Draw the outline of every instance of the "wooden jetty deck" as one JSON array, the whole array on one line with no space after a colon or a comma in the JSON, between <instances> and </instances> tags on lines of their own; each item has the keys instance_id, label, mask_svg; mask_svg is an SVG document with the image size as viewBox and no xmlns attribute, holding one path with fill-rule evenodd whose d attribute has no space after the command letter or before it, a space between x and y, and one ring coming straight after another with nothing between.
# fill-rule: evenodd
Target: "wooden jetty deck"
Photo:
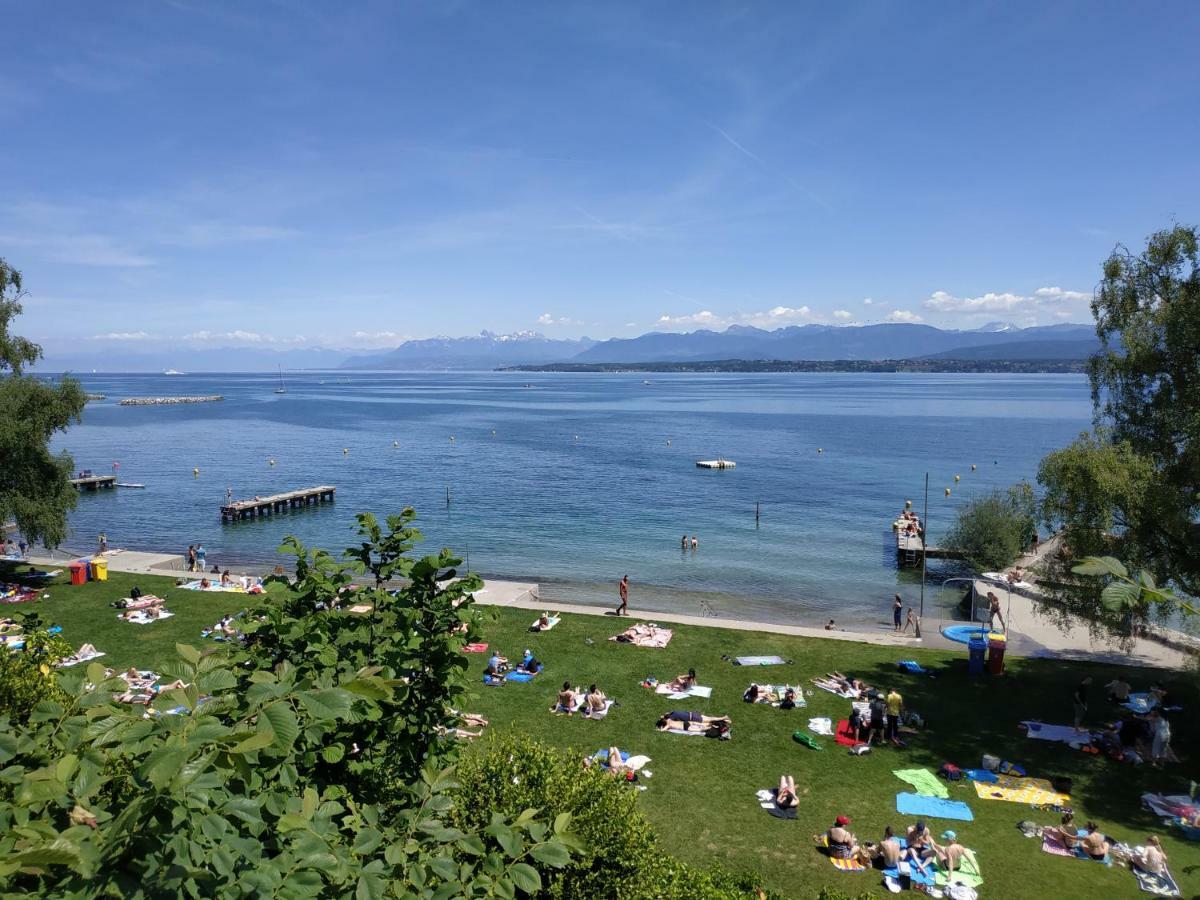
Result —
<instances>
[{"instance_id":1,"label":"wooden jetty deck","mask_svg":"<svg viewBox=\"0 0 1200 900\"><path fill-rule=\"evenodd\" d=\"M115 488L117 479L116 475L88 475L70 479L70 483L80 491L95 491Z\"/></svg>"},{"instance_id":2,"label":"wooden jetty deck","mask_svg":"<svg viewBox=\"0 0 1200 900\"><path fill-rule=\"evenodd\" d=\"M696 462L696 467L707 469L731 469L736 467L736 463L730 460L718 459L716 460L701 460Z\"/></svg>"},{"instance_id":3,"label":"wooden jetty deck","mask_svg":"<svg viewBox=\"0 0 1200 900\"><path fill-rule=\"evenodd\" d=\"M264 497L232 501L221 506L220 511L223 522L267 516L287 509L334 500L336 486L318 486Z\"/></svg>"},{"instance_id":4,"label":"wooden jetty deck","mask_svg":"<svg viewBox=\"0 0 1200 900\"><path fill-rule=\"evenodd\" d=\"M912 565L919 564L922 558L935 559L959 559L963 558L961 553L942 548L927 546L924 541L924 533L911 534L901 531L895 531L898 561L903 565Z\"/></svg>"}]
</instances>

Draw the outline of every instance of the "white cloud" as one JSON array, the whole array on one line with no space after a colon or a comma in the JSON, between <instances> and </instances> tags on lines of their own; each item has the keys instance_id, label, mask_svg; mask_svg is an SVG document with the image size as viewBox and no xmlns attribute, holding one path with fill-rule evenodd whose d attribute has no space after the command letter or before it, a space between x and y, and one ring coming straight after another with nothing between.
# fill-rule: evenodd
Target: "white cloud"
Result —
<instances>
[{"instance_id":1,"label":"white cloud","mask_svg":"<svg viewBox=\"0 0 1200 900\"><path fill-rule=\"evenodd\" d=\"M637 327L637 323L633 322L627 322L624 327L629 328L633 328Z\"/></svg>"},{"instance_id":2,"label":"white cloud","mask_svg":"<svg viewBox=\"0 0 1200 900\"><path fill-rule=\"evenodd\" d=\"M655 327L668 330L684 327L700 328L717 330L724 328L733 323L729 319L719 316L708 310L703 310L694 314L673 317L663 314L658 320Z\"/></svg>"},{"instance_id":3,"label":"white cloud","mask_svg":"<svg viewBox=\"0 0 1200 900\"><path fill-rule=\"evenodd\" d=\"M142 341L156 339L157 336L144 331L137 331L135 332L113 332L102 334L98 334L91 337L90 340L105 341Z\"/></svg>"},{"instance_id":4,"label":"white cloud","mask_svg":"<svg viewBox=\"0 0 1200 900\"><path fill-rule=\"evenodd\" d=\"M835 310L833 313L833 317L838 320L847 321L853 319L853 315L851 312L844 310Z\"/></svg>"},{"instance_id":5,"label":"white cloud","mask_svg":"<svg viewBox=\"0 0 1200 900\"><path fill-rule=\"evenodd\" d=\"M1057 320L1067 320L1084 312L1084 305L1092 300L1092 295L1086 292L1068 290L1055 286L1038 288L1030 295L1023 295L1010 292L990 292L974 297L957 297L945 291L936 291L922 303L923 308L939 314L969 317L977 317L1001 315L1020 319L1023 324L1034 324L1047 316Z\"/></svg>"},{"instance_id":6,"label":"white cloud","mask_svg":"<svg viewBox=\"0 0 1200 900\"><path fill-rule=\"evenodd\" d=\"M392 331L380 331L376 332L356 331L347 339L341 341L340 346L355 348L393 348L407 341L411 337ZM338 342L334 341L331 345Z\"/></svg>"},{"instance_id":7,"label":"white cloud","mask_svg":"<svg viewBox=\"0 0 1200 900\"><path fill-rule=\"evenodd\" d=\"M187 342L213 344L213 343L259 345L267 344L274 345L299 345L309 343L305 336L299 335L292 337L279 337L240 329L226 332L215 332L203 330L184 335L182 339Z\"/></svg>"},{"instance_id":8,"label":"white cloud","mask_svg":"<svg viewBox=\"0 0 1200 900\"><path fill-rule=\"evenodd\" d=\"M869 306L875 302L872 298L868 297L863 299L862 304Z\"/></svg>"},{"instance_id":9,"label":"white cloud","mask_svg":"<svg viewBox=\"0 0 1200 900\"><path fill-rule=\"evenodd\" d=\"M884 322L895 323L919 323L923 322L922 317L910 311L897 309L887 314L883 319Z\"/></svg>"},{"instance_id":10,"label":"white cloud","mask_svg":"<svg viewBox=\"0 0 1200 900\"><path fill-rule=\"evenodd\" d=\"M803 306L796 308L777 306L765 312L745 314L739 316L740 323L768 329L781 327L800 322L809 322L814 320L814 315L808 306Z\"/></svg>"},{"instance_id":11,"label":"white cloud","mask_svg":"<svg viewBox=\"0 0 1200 900\"><path fill-rule=\"evenodd\" d=\"M584 323L565 316L555 317L549 313L544 313L537 318L537 323L544 326L557 327L578 326Z\"/></svg>"}]
</instances>

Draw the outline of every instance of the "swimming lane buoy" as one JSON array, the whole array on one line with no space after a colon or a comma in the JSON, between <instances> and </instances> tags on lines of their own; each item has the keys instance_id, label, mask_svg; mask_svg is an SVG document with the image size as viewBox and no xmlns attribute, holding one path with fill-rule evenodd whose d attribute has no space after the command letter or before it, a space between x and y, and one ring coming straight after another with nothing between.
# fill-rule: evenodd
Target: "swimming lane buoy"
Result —
<instances>
[{"instance_id":1,"label":"swimming lane buoy","mask_svg":"<svg viewBox=\"0 0 1200 900\"><path fill-rule=\"evenodd\" d=\"M823 448L818 448L817 450L818 454L823 454Z\"/></svg>"},{"instance_id":2,"label":"swimming lane buoy","mask_svg":"<svg viewBox=\"0 0 1200 900\"><path fill-rule=\"evenodd\" d=\"M275 466L276 462L274 458L272 458L268 461L270 466Z\"/></svg>"},{"instance_id":3,"label":"swimming lane buoy","mask_svg":"<svg viewBox=\"0 0 1200 900\"><path fill-rule=\"evenodd\" d=\"M200 473L200 471L199 467L194 467L193 471L194 477L198 477Z\"/></svg>"},{"instance_id":4,"label":"swimming lane buoy","mask_svg":"<svg viewBox=\"0 0 1200 900\"><path fill-rule=\"evenodd\" d=\"M957 484L960 480L961 476L957 474L954 476L954 480Z\"/></svg>"},{"instance_id":5,"label":"swimming lane buoy","mask_svg":"<svg viewBox=\"0 0 1200 900\"><path fill-rule=\"evenodd\" d=\"M393 441L393 447L396 448L399 446L398 441Z\"/></svg>"},{"instance_id":6,"label":"swimming lane buoy","mask_svg":"<svg viewBox=\"0 0 1200 900\"><path fill-rule=\"evenodd\" d=\"M951 488L946 486L945 491L945 496L949 497L951 494Z\"/></svg>"},{"instance_id":7,"label":"swimming lane buoy","mask_svg":"<svg viewBox=\"0 0 1200 900\"><path fill-rule=\"evenodd\" d=\"M343 453L344 455L348 455L348 448L343 448Z\"/></svg>"},{"instance_id":8,"label":"swimming lane buoy","mask_svg":"<svg viewBox=\"0 0 1200 900\"><path fill-rule=\"evenodd\" d=\"M971 464L971 471L976 471L976 467L977 468L975 464Z\"/></svg>"}]
</instances>

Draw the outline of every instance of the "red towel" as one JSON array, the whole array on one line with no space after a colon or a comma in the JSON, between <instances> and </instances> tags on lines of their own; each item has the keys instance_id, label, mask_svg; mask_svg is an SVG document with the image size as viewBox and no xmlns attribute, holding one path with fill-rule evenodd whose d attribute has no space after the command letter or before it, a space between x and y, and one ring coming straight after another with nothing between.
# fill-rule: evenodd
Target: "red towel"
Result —
<instances>
[{"instance_id":1,"label":"red towel","mask_svg":"<svg viewBox=\"0 0 1200 900\"><path fill-rule=\"evenodd\" d=\"M483 653L487 651L489 645L486 643L474 643L465 645L462 649L463 652L468 653Z\"/></svg>"},{"instance_id":2,"label":"red towel","mask_svg":"<svg viewBox=\"0 0 1200 900\"><path fill-rule=\"evenodd\" d=\"M848 720L842 720L838 722L835 732L835 740L837 744L850 747L856 746L860 742L855 740L855 738L851 731Z\"/></svg>"}]
</instances>

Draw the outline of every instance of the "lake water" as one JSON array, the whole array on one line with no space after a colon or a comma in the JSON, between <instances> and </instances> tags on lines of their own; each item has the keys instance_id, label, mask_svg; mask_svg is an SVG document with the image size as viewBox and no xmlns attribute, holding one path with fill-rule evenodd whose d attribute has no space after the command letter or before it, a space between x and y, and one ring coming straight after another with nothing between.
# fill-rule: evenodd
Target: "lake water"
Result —
<instances>
[{"instance_id":1,"label":"lake water","mask_svg":"<svg viewBox=\"0 0 1200 900\"><path fill-rule=\"evenodd\" d=\"M287 394L277 395L274 375L83 375L85 388L108 398L88 405L83 422L55 441L82 467L106 474L119 462L119 480L146 483L146 489L83 494L73 515L71 547L88 549L103 530L111 545L183 553L190 542L203 541L210 561L231 565L271 561L284 534L335 550L352 543L353 515L363 509L386 515L410 504L418 510L428 549L447 545L468 556L471 570L487 575L541 581L543 596L574 602L615 603L615 582L628 572L634 606L782 621L861 621L886 615L891 594L918 595L914 573L897 571L890 525L907 497L921 509L924 474L929 472L929 531L935 542L962 501L1035 474L1039 459L1089 426L1090 405L1086 378L1066 375L923 375L905 374L667 375L478 373L308 373L287 375ZM254 521L222 524L218 513L228 486L239 499L321 484L337 485L337 502ZM119 407L123 397L222 394L225 401L197 405ZM694 462L719 456L738 462L735 470L703 471ZM680 550L683 533L700 538L697 552Z\"/></svg>"}]
</instances>

